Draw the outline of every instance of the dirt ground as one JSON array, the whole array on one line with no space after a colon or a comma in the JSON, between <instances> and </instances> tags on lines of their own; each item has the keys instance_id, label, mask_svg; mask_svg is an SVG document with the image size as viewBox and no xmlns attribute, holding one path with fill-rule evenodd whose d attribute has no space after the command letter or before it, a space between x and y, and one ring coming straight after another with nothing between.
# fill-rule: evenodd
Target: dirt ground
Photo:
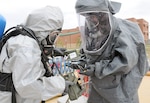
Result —
<instances>
[{"instance_id":1,"label":"dirt ground","mask_svg":"<svg viewBox=\"0 0 150 103\"><path fill-rule=\"evenodd\" d=\"M139 93L139 97L140 103L150 103L150 76L145 76L143 79L138 92Z\"/></svg>"}]
</instances>

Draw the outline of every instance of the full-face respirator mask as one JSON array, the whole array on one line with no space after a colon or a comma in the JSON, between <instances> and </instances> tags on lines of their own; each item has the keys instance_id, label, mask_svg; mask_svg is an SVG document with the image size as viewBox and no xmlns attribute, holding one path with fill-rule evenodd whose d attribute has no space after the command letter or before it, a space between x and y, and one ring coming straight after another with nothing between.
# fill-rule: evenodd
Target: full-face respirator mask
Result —
<instances>
[{"instance_id":1,"label":"full-face respirator mask","mask_svg":"<svg viewBox=\"0 0 150 103\"><path fill-rule=\"evenodd\" d=\"M43 48L44 46L44 51L45 55L50 56L52 56L54 54L53 51L55 47L55 44L60 32L61 32L61 30L57 30L52 32L42 41Z\"/></svg>"}]
</instances>

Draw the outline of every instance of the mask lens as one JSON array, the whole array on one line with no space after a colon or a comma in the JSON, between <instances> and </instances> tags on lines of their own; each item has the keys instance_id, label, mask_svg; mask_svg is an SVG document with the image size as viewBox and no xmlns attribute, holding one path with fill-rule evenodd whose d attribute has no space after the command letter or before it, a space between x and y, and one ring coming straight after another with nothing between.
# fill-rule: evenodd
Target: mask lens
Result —
<instances>
[{"instance_id":1,"label":"mask lens","mask_svg":"<svg viewBox=\"0 0 150 103\"><path fill-rule=\"evenodd\" d=\"M54 35L49 35L49 40L53 45L55 41L58 34Z\"/></svg>"},{"instance_id":2,"label":"mask lens","mask_svg":"<svg viewBox=\"0 0 150 103\"><path fill-rule=\"evenodd\" d=\"M49 45L51 45L55 44L57 38L60 32L61 31L54 31L51 33L50 34L48 37L48 41Z\"/></svg>"},{"instance_id":3,"label":"mask lens","mask_svg":"<svg viewBox=\"0 0 150 103\"><path fill-rule=\"evenodd\" d=\"M46 38L42 41L42 45L44 45L44 52L47 56L52 55L52 51L57 38L60 32L61 31L54 31L50 33L47 37L48 38Z\"/></svg>"},{"instance_id":4,"label":"mask lens","mask_svg":"<svg viewBox=\"0 0 150 103\"><path fill-rule=\"evenodd\" d=\"M58 36L59 36L60 31L55 31L51 32L43 41L42 39L42 45L44 45L44 47L50 47L54 45L56 41Z\"/></svg>"}]
</instances>

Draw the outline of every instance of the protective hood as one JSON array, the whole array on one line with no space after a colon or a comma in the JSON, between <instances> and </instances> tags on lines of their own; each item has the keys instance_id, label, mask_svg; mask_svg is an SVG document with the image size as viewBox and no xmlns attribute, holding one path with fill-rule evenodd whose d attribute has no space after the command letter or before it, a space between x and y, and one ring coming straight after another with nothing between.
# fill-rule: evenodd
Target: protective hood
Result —
<instances>
[{"instance_id":1,"label":"protective hood","mask_svg":"<svg viewBox=\"0 0 150 103\"><path fill-rule=\"evenodd\" d=\"M112 15L119 11L120 7L119 3L112 2L114 3L107 1L109 0L94 0L90 1L84 0L78 0L75 7L78 15L79 26L80 30L82 43L81 48L87 53L95 55L100 54L107 47L110 40L112 36L114 31L115 31L118 24L117 25L116 19Z\"/></svg>"},{"instance_id":2,"label":"protective hood","mask_svg":"<svg viewBox=\"0 0 150 103\"><path fill-rule=\"evenodd\" d=\"M119 12L121 5L122 4L117 2L106 0L77 0L75 7L76 8L76 12L79 13L87 11L98 11L96 12L100 11L104 11L111 12L113 14L117 14L115 13Z\"/></svg>"},{"instance_id":3,"label":"protective hood","mask_svg":"<svg viewBox=\"0 0 150 103\"><path fill-rule=\"evenodd\" d=\"M24 24L23 25L27 26L29 28L34 31L36 36L38 37L39 41L41 41L47 37L51 32L61 29L63 25L63 22L64 20L62 11L58 7L46 6L46 7L36 10L29 14Z\"/></svg>"},{"instance_id":4,"label":"protective hood","mask_svg":"<svg viewBox=\"0 0 150 103\"><path fill-rule=\"evenodd\" d=\"M0 16L0 40L2 38L4 30L5 30L6 22L5 18L1 15Z\"/></svg>"}]
</instances>

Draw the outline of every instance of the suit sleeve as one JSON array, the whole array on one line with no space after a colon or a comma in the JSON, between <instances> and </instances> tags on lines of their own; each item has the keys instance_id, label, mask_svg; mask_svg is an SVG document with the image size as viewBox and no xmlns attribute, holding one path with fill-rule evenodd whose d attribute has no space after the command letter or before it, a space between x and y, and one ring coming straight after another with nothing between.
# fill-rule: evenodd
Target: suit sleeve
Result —
<instances>
[{"instance_id":1,"label":"suit sleeve","mask_svg":"<svg viewBox=\"0 0 150 103\"><path fill-rule=\"evenodd\" d=\"M114 55L112 59L101 60L100 62L96 62L95 65L95 73L96 77L101 78L102 78L108 75L116 73L126 74L127 73L135 66L136 66L136 65L138 61L139 55L137 50L137 46L131 41L130 40L125 38L126 37L123 37L119 38L114 48Z\"/></svg>"}]
</instances>

